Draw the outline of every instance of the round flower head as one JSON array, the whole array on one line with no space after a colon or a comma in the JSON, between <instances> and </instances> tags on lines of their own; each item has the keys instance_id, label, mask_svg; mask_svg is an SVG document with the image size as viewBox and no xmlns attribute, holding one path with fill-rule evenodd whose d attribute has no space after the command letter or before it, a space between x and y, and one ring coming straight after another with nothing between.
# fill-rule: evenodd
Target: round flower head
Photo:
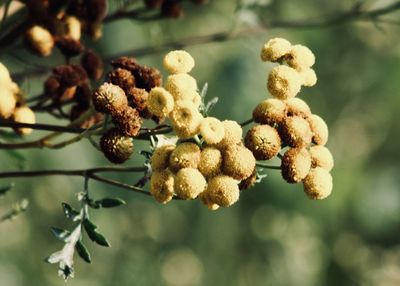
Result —
<instances>
[{"instance_id":1,"label":"round flower head","mask_svg":"<svg viewBox=\"0 0 400 286\"><path fill-rule=\"evenodd\" d=\"M118 164L122 163L129 159L133 152L133 143L130 137L125 136L118 130L112 127L108 132L104 134L100 140L100 146L106 158L113 163Z\"/></svg>"},{"instance_id":2,"label":"round flower head","mask_svg":"<svg viewBox=\"0 0 400 286\"><path fill-rule=\"evenodd\" d=\"M129 106L126 106L125 108L119 111L112 114L112 118L113 122L115 125L124 135L134 137L132 136L136 136L139 132L141 127L142 122L142 118L140 117L139 113L136 109Z\"/></svg>"},{"instance_id":3,"label":"round flower head","mask_svg":"<svg viewBox=\"0 0 400 286\"><path fill-rule=\"evenodd\" d=\"M271 98L263 101L257 105L253 112L253 118L255 122L263 124L267 124L271 125L278 124L284 119L286 106L284 102L277 99Z\"/></svg>"},{"instance_id":4,"label":"round flower head","mask_svg":"<svg viewBox=\"0 0 400 286\"><path fill-rule=\"evenodd\" d=\"M237 181L229 176L224 175L220 175L213 178L208 181L208 185L205 193L209 198L210 202L218 205L222 207L227 207L232 205L238 201L240 193Z\"/></svg>"},{"instance_id":5,"label":"round flower head","mask_svg":"<svg viewBox=\"0 0 400 286\"><path fill-rule=\"evenodd\" d=\"M168 91L161 87L154 87L156 88L152 88L148 96L148 101L147 106L150 112L151 113L159 117L164 117L173 110L174 106L174 100L172 96Z\"/></svg>"},{"instance_id":6,"label":"round flower head","mask_svg":"<svg viewBox=\"0 0 400 286\"><path fill-rule=\"evenodd\" d=\"M193 199L197 197L201 193L205 190L207 183L204 177L197 169L191 168L182 168L176 175L174 185L174 190L178 197L185 199Z\"/></svg>"},{"instance_id":7,"label":"round flower head","mask_svg":"<svg viewBox=\"0 0 400 286\"><path fill-rule=\"evenodd\" d=\"M311 131L310 126L307 120L299 116L292 116L286 118L282 124L280 130L280 134L283 142L284 142L291 147L302 147L307 145L311 143L312 134Z\"/></svg>"},{"instance_id":8,"label":"round flower head","mask_svg":"<svg viewBox=\"0 0 400 286\"><path fill-rule=\"evenodd\" d=\"M16 106L16 99L14 95L10 89L5 86L0 86L0 118L6 119L10 117L13 113Z\"/></svg>"},{"instance_id":9,"label":"round flower head","mask_svg":"<svg viewBox=\"0 0 400 286\"><path fill-rule=\"evenodd\" d=\"M36 118L34 112L27 106L23 106L15 109L13 115L13 119L15 122L24 123L28 123L33 124L36 122ZM19 134L24 135L30 134L33 130L30 128L17 128L16 130Z\"/></svg>"},{"instance_id":10,"label":"round flower head","mask_svg":"<svg viewBox=\"0 0 400 286\"><path fill-rule=\"evenodd\" d=\"M305 86L309 87L314 86L317 82L317 77L315 72L312 68L308 68L303 70L300 72L300 75L302 79L302 85Z\"/></svg>"},{"instance_id":11,"label":"round flower head","mask_svg":"<svg viewBox=\"0 0 400 286\"><path fill-rule=\"evenodd\" d=\"M119 68L116 69L108 73L107 77L109 82L120 87L126 92L130 89L130 88L135 86L135 78L130 71L125 69Z\"/></svg>"},{"instance_id":12,"label":"round flower head","mask_svg":"<svg viewBox=\"0 0 400 286\"><path fill-rule=\"evenodd\" d=\"M222 155L220 150L214 147L209 146L204 148L201 152L200 161L198 165L198 168L201 173L207 178L213 177L217 175L221 172L222 162Z\"/></svg>"},{"instance_id":13,"label":"round flower head","mask_svg":"<svg viewBox=\"0 0 400 286\"><path fill-rule=\"evenodd\" d=\"M282 159L281 165L282 177L289 183L297 183L301 181L306 177L310 170L311 166L311 157L308 151L304 148L291 148L286 151Z\"/></svg>"},{"instance_id":14,"label":"round flower head","mask_svg":"<svg viewBox=\"0 0 400 286\"><path fill-rule=\"evenodd\" d=\"M222 140L218 143L217 142L217 147L221 148L225 148L229 146L234 145L241 142L243 132L242 128L236 121L227 120L223 121L222 122L224 128L224 136Z\"/></svg>"},{"instance_id":15,"label":"round flower head","mask_svg":"<svg viewBox=\"0 0 400 286\"><path fill-rule=\"evenodd\" d=\"M303 181L304 192L306 193L309 198L313 199L317 199L319 200L324 199L330 195L332 191L333 186L333 182L331 174L326 170L320 167L312 168L312 169Z\"/></svg>"},{"instance_id":16,"label":"round flower head","mask_svg":"<svg viewBox=\"0 0 400 286\"><path fill-rule=\"evenodd\" d=\"M199 133L199 128L203 117L192 102L188 101L177 101L173 110L169 115L176 133L179 138L188 138L193 136Z\"/></svg>"},{"instance_id":17,"label":"round flower head","mask_svg":"<svg viewBox=\"0 0 400 286\"><path fill-rule=\"evenodd\" d=\"M315 57L311 50L308 48L302 45L293 45L289 53L286 57L286 61L288 65L294 68L299 71L309 68L314 65L315 61Z\"/></svg>"},{"instance_id":18,"label":"round flower head","mask_svg":"<svg viewBox=\"0 0 400 286\"><path fill-rule=\"evenodd\" d=\"M250 150L243 146L239 145L233 145L224 150L223 155L223 170L226 175L230 176L235 179L239 180L243 180L249 177L253 172L255 168L256 162L255 158L253 154Z\"/></svg>"},{"instance_id":19,"label":"round flower head","mask_svg":"<svg viewBox=\"0 0 400 286\"><path fill-rule=\"evenodd\" d=\"M70 37L75 40L79 40L81 37L81 23L78 18L77 18L73 16L68 16L65 21L66 27L66 34Z\"/></svg>"},{"instance_id":20,"label":"round flower head","mask_svg":"<svg viewBox=\"0 0 400 286\"><path fill-rule=\"evenodd\" d=\"M311 114L311 112L310 108L306 102L301 99L297 97L289 99L285 101L286 105L286 115L289 116L299 116L304 118L308 118Z\"/></svg>"},{"instance_id":21,"label":"round flower head","mask_svg":"<svg viewBox=\"0 0 400 286\"><path fill-rule=\"evenodd\" d=\"M328 148L327 148L323 146L315 145L317 146L312 146L310 149L311 158L312 162L312 167L320 167L327 170L327 171L331 171L334 165L334 160L332 155Z\"/></svg>"},{"instance_id":22,"label":"round flower head","mask_svg":"<svg viewBox=\"0 0 400 286\"><path fill-rule=\"evenodd\" d=\"M327 143L329 134L328 127L327 125L323 119L317 115L313 114L308 119L311 130L313 135L312 140L315 144L320 145L324 145Z\"/></svg>"},{"instance_id":23,"label":"round flower head","mask_svg":"<svg viewBox=\"0 0 400 286\"><path fill-rule=\"evenodd\" d=\"M164 145L160 147L159 147L154 151L150 160L151 162L151 166L153 171L161 171L166 169L169 165L169 159L171 154L175 148L175 145Z\"/></svg>"},{"instance_id":24,"label":"round flower head","mask_svg":"<svg viewBox=\"0 0 400 286\"><path fill-rule=\"evenodd\" d=\"M168 76L167 81L165 86L167 90L171 93L175 100L175 101L182 100L192 100L194 96L197 92L197 83L195 79L189 75L187 74L176 74Z\"/></svg>"},{"instance_id":25,"label":"round flower head","mask_svg":"<svg viewBox=\"0 0 400 286\"><path fill-rule=\"evenodd\" d=\"M164 66L168 71L169 72L173 74L185 73L189 73L193 68L195 64L193 57L187 52L183 50L176 50L170 52L164 57L164 61L163 62Z\"/></svg>"},{"instance_id":26,"label":"round flower head","mask_svg":"<svg viewBox=\"0 0 400 286\"><path fill-rule=\"evenodd\" d=\"M12 79L11 78L8 70L6 66L4 66L0 61L0 86L7 86L11 84L12 83Z\"/></svg>"},{"instance_id":27,"label":"round flower head","mask_svg":"<svg viewBox=\"0 0 400 286\"><path fill-rule=\"evenodd\" d=\"M40 26L36 25L29 29L26 34L26 39L28 43L29 46L36 52L40 55L45 56L49 56L54 46L54 41L53 37L50 32L46 29Z\"/></svg>"},{"instance_id":28,"label":"round flower head","mask_svg":"<svg viewBox=\"0 0 400 286\"><path fill-rule=\"evenodd\" d=\"M209 193L205 191L199 195L199 198L204 205L206 205L209 209L214 211L215 210L219 209L220 206L212 201L212 200Z\"/></svg>"},{"instance_id":29,"label":"round flower head","mask_svg":"<svg viewBox=\"0 0 400 286\"><path fill-rule=\"evenodd\" d=\"M159 202L163 204L165 204L169 202L173 197L174 193L174 177L172 173L168 170L166 169L167 170L157 171L152 173L150 181L150 192L153 197Z\"/></svg>"},{"instance_id":30,"label":"round flower head","mask_svg":"<svg viewBox=\"0 0 400 286\"><path fill-rule=\"evenodd\" d=\"M93 104L97 111L104 113L112 113L123 110L128 104L127 98L123 90L119 86L109 83L103 83L93 94Z\"/></svg>"},{"instance_id":31,"label":"round flower head","mask_svg":"<svg viewBox=\"0 0 400 286\"><path fill-rule=\"evenodd\" d=\"M262 49L260 54L262 61L269 61L274 62L278 60L290 52L291 48L291 46L290 42L285 39L281 38L274 38L265 43Z\"/></svg>"},{"instance_id":32,"label":"round flower head","mask_svg":"<svg viewBox=\"0 0 400 286\"><path fill-rule=\"evenodd\" d=\"M223 139L224 135L224 125L217 118L211 117L207 117L202 120L200 126L200 133L207 144L214 144L218 143Z\"/></svg>"},{"instance_id":33,"label":"round flower head","mask_svg":"<svg viewBox=\"0 0 400 286\"><path fill-rule=\"evenodd\" d=\"M296 96L300 91L302 82L299 73L291 67L280 65L273 68L269 75L268 80L267 86L269 91L273 97L283 100L291 98Z\"/></svg>"},{"instance_id":34,"label":"round flower head","mask_svg":"<svg viewBox=\"0 0 400 286\"><path fill-rule=\"evenodd\" d=\"M180 169L185 168L197 168L200 161L200 148L195 144L190 142L186 142L178 145L176 147L172 152L169 158L170 169L174 172L176 172Z\"/></svg>"},{"instance_id":35,"label":"round flower head","mask_svg":"<svg viewBox=\"0 0 400 286\"><path fill-rule=\"evenodd\" d=\"M246 147L250 149L257 160L267 160L271 159L277 155L281 148L281 140L279 135L276 129L268 125L258 125L251 128L247 133L245 139L245 143Z\"/></svg>"}]
</instances>

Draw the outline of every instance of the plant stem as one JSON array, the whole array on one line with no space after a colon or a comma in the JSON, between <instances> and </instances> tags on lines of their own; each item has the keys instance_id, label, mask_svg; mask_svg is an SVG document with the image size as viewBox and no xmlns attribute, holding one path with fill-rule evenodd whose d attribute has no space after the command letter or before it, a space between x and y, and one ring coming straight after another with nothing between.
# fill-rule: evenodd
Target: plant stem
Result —
<instances>
[{"instance_id":1,"label":"plant stem","mask_svg":"<svg viewBox=\"0 0 400 286\"><path fill-rule=\"evenodd\" d=\"M259 167L263 168L268 169L280 170L282 168L279 166L275 166L267 165L259 163L257 163L256 166Z\"/></svg>"},{"instance_id":2,"label":"plant stem","mask_svg":"<svg viewBox=\"0 0 400 286\"><path fill-rule=\"evenodd\" d=\"M241 127L243 127L252 123L253 122L253 118L252 118L250 119L249 119L241 123L240 124Z\"/></svg>"}]
</instances>

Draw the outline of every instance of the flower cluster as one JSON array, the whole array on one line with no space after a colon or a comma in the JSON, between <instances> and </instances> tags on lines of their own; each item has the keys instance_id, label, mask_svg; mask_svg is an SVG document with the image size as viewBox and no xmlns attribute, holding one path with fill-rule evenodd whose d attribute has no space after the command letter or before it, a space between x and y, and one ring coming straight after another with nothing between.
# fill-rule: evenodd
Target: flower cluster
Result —
<instances>
[{"instance_id":1,"label":"flower cluster","mask_svg":"<svg viewBox=\"0 0 400 286\"><path fill-rule=\"evenodd\" d=\"M95 0L85 1L77 0L67 1L67 5L64 1L51 1L35 1L27 2L28 12L33 23L31 27L25 32L25 39L28 46L31 50L42 56L49 56L56 45L66 57L75 56L81 54L84 50L84 46L80 43L81 33L85 32L96 38L101 37L101 24L106 14L107 6L106 0Z\"/></svg>"},{"instance_id":2,"label":"flower cluster","mask_svg":"<svg viewBox=\"0 0 400 286\"><path fill-rule=\"evenodd\" d=\"M145 6L151 9L159 9L161 14L163 17L172 18L177 18L182 17L184 13L182 5L181 0L144 0ZM207 0L192 0L191 2L198 5L202 5L208 2Z\"/></svg>"},{"instance_id":3,"label":"flower cluster","mask_svg":"<svg viewBox=\"0 0 400 286\"><path fill-rule=\"evenodd\" d=\"M9 120L20 123L27 123L34 124L36 121L34 112L27 106L23 104L21 96L21 92L17 84L13 82L10 76L8 69L0 62L0 119L4 119ZM30 128L16 128L15 130L18 134L25 135L30 134L33 130Z\"/></svg>"},{"instance_id":4,"label":"flower cluster","mask_svg":"<svg viewBox=\"0 0 400 286\"><path fill-rule=\"evenodd\" d=\"M153 118L157 123L161 119L151 114L148 109L149 91L161 85L162 81L162 77L160 71L154 68L139 64L135 58L122 57L112 62L114 69L107 75L107 82L102 84L92 95L93 104L97 111L111 116L115 127L109 130L101 139L100 144L103 152L110 161L116 163L121 163L128 160L133 151L133 146L130 137L135 137L140 130L142 123L142 119L148 119Z\"/></svg>"},{"instance_id":5,"label":"flower cluster","mask_svg":"<svg viewBox=\"0 0 400 286\"><path fill-rule=\"evenodd\" d=\"M262 49L260 58L264 61L278 62L283 63L273 68L268 77L267 87L273 98L262 101L253 111L253 118L255 122L260 124L251 128L247 133L245 140L245 144L253 153L257 160L269 160L278 155L282 148L288 147L282 158L281 169L283 178L290 183L303 183L305 193L312 199L323 199L330 195L332 188L332 179L330 172L334 164L333 158L330 152L325 146L328 139L328 127L322 118L312 113L307 103L295 96L300 92L301 86L313 86L317 80L314 70L311 68L315 61L314 55L307 47L300 45L291 45L286 39L276 38L267 42Z\"/></svg>"}]
</instances>

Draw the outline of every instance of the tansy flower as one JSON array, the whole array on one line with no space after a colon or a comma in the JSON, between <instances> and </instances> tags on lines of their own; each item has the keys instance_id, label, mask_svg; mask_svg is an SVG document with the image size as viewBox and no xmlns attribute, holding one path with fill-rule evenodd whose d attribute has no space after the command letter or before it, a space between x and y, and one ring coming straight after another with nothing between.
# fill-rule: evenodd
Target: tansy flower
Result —
<instances>
[{"instance_id":1,"label":"tansy flower","mask_svg":"<svg viewBox=\"0 0 400 286\"><path fill-rule=\"evenodd\" d=\"M222 162L222 155L220 150L214 147L209 146L204 148L201 152L200 159L198 166L199 171L207 178L213 177L217 175L221 172Z\"/></svg>"},{"instance_id":2,"label":"tansy flower","mask_svg":"<svg viewBox=\"0 0 400 286\"><path fill-rule=\"evenodd\" d=\"M148 96L148 101L147 106L150 112L151 113L159 117L164 117L166 116L173 110L174 106L174 100L172 96L168 91L161 87L154 87L156 88L152 88Z\"/></svg>"},{"instance_id":3,"label":"tansy flower","mask_svg":"<svg viewBox=\"0 0 400 286\"><path fill-rule=\"evenodd\" d=\"M302 80L298 72L292 68L284 65L280 65L273 68L269 75L268 80L267 86L269 91L273 97L283 100L291 98L296 96L300 92Z\"/></svg>"},{"instance_id":4,"label":"tansy flower","mask_svg":"<svg viewBox=\"0 0 400 286\"><path fill-rule=\"evenodd\" d=\"M268 125L258 125L253 127L248 131L245 139L245 143L246 147L250 149L257 160L269 160L277 155L281 148L281 140L279 135L276 129Z\"/></svg>"},{"instance_id":5,"label":"tansy flower","mask_svg":"<svg viewBox=\"0 0 400 286\"><path fill-rule=\"evenodd\" d=\"M4 66L0 61L0 85L1 87L10 85L12 83L12 79L11 78L8 70L6 66Z\"/></svg>"},{"instance_id":6,"label":"tansy flower","mask_svg":"<svg viewBox=\"0 0 400 286\"><path fill-rule=\"evenodd\" d=\"M308 119L309 124L313 135L312 140L315 144L320 145L324 145L327 143L329 134L328 127L324 120L320 117L318 115L312 114Z\"/></svg>"},{"instance_id":7,"label":"tansy flower","mask_svg":"<svg viewBox=\"0 0 400 286\"><path fill-rule=\"evenodd\" d=\"M243 146L237 145L226 147L228 148L224 150L223 155L223 173L235 179L239 180L243 180L249 177L253 172L255 168L256 161L253 154L250 150Z\"/></svg>"},{"instance_id":8,"label":"tansy flower","mask_svg":"<svg viewBox=\"0 0 400 286\"><path fill-rule=\"evenodd\" d=\"M187 100L192 101L194 96L197 92L197 83L195 79L189 75L187 74L176 74L168 76L167 81L165 85L165 88L171 93L175 100L175 101L182 100Z\"/></svg>"},{"instance_id":9,"label":"tansy flower","mask_svg":"<svg viewBox=\"0 0 400 286\"><path fill-rule=\"evenodd\" d=\"M128 101L124 92L119 86L108 83L103 83L93 94L93 103L97 111L104 113L114 113L123 109L128 105Z\"/></svg>"},{"instance_id":10,"label":"tansy flower","mask_svg":"<svg viewBox=\"0 0 400 286\"><path fill-rule=\"evenodd\" d=\"M302 45L293 45L289 53L285 58L288 65L295 69L299 71L309 68L314 65L315 61L315 57L311 50L308 48Z\"/></svg>"},{"instance_id":11,"label":"tansy flower","mask_svg":"<svg viewBox=\"0 0 400 286\"><path fill-rule=\"evenodd\" d=\"M286 114L289 116L299 116L304 118L308 118L311 114L311 112L310 108L306 102L301 99L297 97L293 98L291 98L285 101L286 105Z\"/></svg>"},{"instance_id":12,"label":"tansy flower","mask_svg":"<svg viewBox=\"0 0 400 286\"><path fill-rule=\"evenodd\" d=\"M167 54L166 55L163 62L164 66L168 71L169 72L173 74L185 73L189 73L193 68L195 64L193 57L187 52L183 50L175 50L177 51L172 51Z\"/></svg>"},{"instance_id":13,"label":"tansy flower","mask_svg":"<svg viewBox=\"0 0 400 286\"><path fill-rule=\"evenodd\" d=\"M109 82L120 87L126 92L130 88L135 86L135 79L131 72L128 70L120 68L118 68L108 73L107 77Z\"/></svg>"},{"instance_id":14,"label":"tansy flower","mask_svg":"<svg viewBox=\"0 0 400 286\"><path fill-rule=\"evenodd\" d=\"M3 85L1 86L0 87L0 118L6 119L10 117L13 113L16 106L16 99L13 93L7 86Z\"/></svg>"},{"instance_id":15,"label":"tansy flower","mask_svg":"<svg viewBox=\"0 0 400 286\"><path fill-rule=\"evenodd\" d=\"M161 171L165 169L169 166L169 159L172 152L175 148L175 145L164 145L162 146L157 148L153 153L150 162L151 160L151 166L153 171Z\"/></svg>"},{"instance_id":16,"label":"tansy flower","mask_svg":"<svg viewBox=\"0 0 400 286\"><path fill-rule=\"evenodd\" d=\"M257 105L253 112L253 117L254 121L258 123L267 124L271 125L278 124L284 119L286 106L284 102L278 99L270 98L263 101Z\"/></svg>"},{"instance_id":17,"label":"tansy flower","mask_svg":"<svg viewBox=\"0 0 400 286\"><path fill-rule=\"evenodd\" d=\"M311 68L307 68L299 72L302 79L302 85L305 86L309 87L314 86L317 82L317 77L315 71Z\"/></svg>"},{"instance_id":18,"label":"tansy flower","mask_svg":"<svg viewBox=\"0 0 400 286\"><path fill-rule=\"evenodd\" d=\"M237 181L229 176L224 175L220 175L213 178L208 181L208 185L205 194L209 196L209 200L213 203L218 205L222 207L226 207L230 206L238 201L240 193Z\"/></svg>"},{"instance_id":19,"label":"tansy flower","mask_svg":"<svg viewBox=\"0 0 400 286\"><path fill-rule=\"evenodd\" d=\"M311 143L312 134L311 131L310 126L307 120L299 116L292 116L286 118L282 124L280 128L280 134L283 141L288 145L292 147L302 147L307 145Z\"/></svg>"},{"instance_id":20,"label":"tansy flower","mask_svg":"<svg viewBox=\"0 0 400 286\"><path fill-rule=\"evenodd\" d=\"M204 177L197 169L191 168L184 168L180 169L176 175L174 183L174 191L180 198L185 199L193 199L197 197L201 193L205 190L207 183Z\"/></svg>"},{"instance_id":21,"label":"tansy flower","mask_svg":"<svg viewBox=\"0 0 400 286\"><path fill-rule=\"evenodd\" d=\"M277 61L288 53L289 53L291 49L291 45L290 42L285 39L281 38L274 38L265 43L262 49L260 54L262 61L269 61L273 62Z\"/></svg>"},{"instance_id":22,"label":"tansy flower","mask_svg":"<svg viewBox=\"0 0 400 286\"><path fill-rule=\"evenodd\" d=\"M46 29L40 26L36 25L29 29L26 34L26 39L30 47L36 52L40 55L45 56L49 56L54 46L54 41L53 37L50 32Z\"/></svg>"},{"instance_id":23,"label":"tansy flower","mask_svg":"<svg viewBox=\"0 0 400 286\"><path fill-rule=\"evenodd\" d=\"M28 123L33 124L36 122L36 118L34 112L27 106L23 106L16 108L13 114L13 119L15 122L24 123ZM17 128L16 130L19 134L24 135L30 134L33 130L30 128Z\"/></svg>"},{"instance_id":24,"label":"tansy flower","mask_svg":"<svg viewBox=\"0 0 400 286\"><path fill-rule=\"evenodd\" d=\"M327 171L331 171L334 165L334 160L332 155L328 148L327 148L323 146L315 145L317 146L313 146L310 148L310 152L312 163L312 167L320 167L327 170Z\"/></svg>"},{"instance_id":25,"label":"tansy flower","mask_svg":"<svg viewBox=\"0 0 400 286\"><path fill-rule=\"evenodd\" d=\"M197 168L200 161L200 148L196 144L189 142L178 144L171 154L169 158L170 169L174 172L176 172L180 169L185 168Z\"/></svg>"},{"instance_id":26,"label":"tansy flower","mask_svg":"<svg viewBox=\"0 0 400 286\"><path fill-rule=\"evenodd\" d=\"M72 16L68 16L65 21L66 27L66 35L67 35L73 39L75 40L79 40L81 37L81 22L76 17Z\"/></svg>"},{"instance_id":27,"label":"tansy flower","mask_svg":"<svg viewBox=\"0 0 400 286\"><path fill-rule=\"evenodd\" d=\"M327 197L331 194L333 186L332 177L330 173L326 170L320 167L312 168L312 169L303 181L304 192L306 193L309 198L321 200Z\"/></svg>"},{"instance_id":28,"label":"tansy flower","mask_svg":"<svg viewBox=\"0 0 400 286\"><path fill-rule=\"evenodd\" d=\"M223 139L224 135L224 125L217 118L211 117L207 117L202 120L200 126L200 133L207 144L214 144L218 143Z\"/></svg>"},{"instance_id":29,"label":"tansy flower","mask_svg":"<svg viewBox=\"0 0 400 286\"><path fill-rule=\"evenodd\" d=\"M311 166L311 157L308 151L304 148L289 148L285 153L282 159L281 168L282 173L282 177L289 183L297 183L301 181L306 177L310 170Z\"/></svg>"},{"instance_id":30,"label":"tansy flower","mask_svg":"<svg viewBox=\"0 0 400 286\"><path fill-rule=\"evenodd\" d=\"M163 204L165 204L169 202L173 197L174 193L174 177L172 173L167 169L166 170L158 171L152 173L150 181L150 192L153 197L159 202Z\"/></svg>"},{"instance_id":31,"label":"tansy flower","mask_svg":"<svg viewBox=\"0 0 400 286\"><path fill-rule=\"evenodd\" d=\"M132 137L137 135L139 132L141 127L142 121L138 111L136 109L129 106L126 106L126 107L119 111L112 114L112 118L113 122L115 125L124 135Z\"/></svg>"},{"instance_id":32,"label":"tansy flower","mask_svg":"<svg viewBox=\"0 0 400 286\"><path fill-rule=\"evenodd\" d=\"M131 138L123 135L118 129L112 128L106 133L102 136L100 142L100 146L106 158L110 161L116 164L122 163L129 159L133 152L133 143Z\"/></svg>"},{"instance_id":33,"label":"tansy flower","mask_svg":"<svg viewBox=\"0 0 400 286\"><path fill-rule=\"evenodd\" d=\"M234 145L241 142L243 132L242 128L236 121L228 120L223 120L222 123L224 127L224 136L222 140L218 143L215 145L219 148L226 148L226 147Z\"/></svg>"},{"instance_id":34,"label":"tansy flower","mask_svg":"<svg viewBox=\"0 0 400 286\"><path fill-rule=\"evenodd\" d=\"M177 101L173 110L169 115L171 120L173 124L173 127L176 133L179 138L188 138L193 136L199 133L199 128L203 117L192 102L188 101Z\"/></svg>"}]
</instances>

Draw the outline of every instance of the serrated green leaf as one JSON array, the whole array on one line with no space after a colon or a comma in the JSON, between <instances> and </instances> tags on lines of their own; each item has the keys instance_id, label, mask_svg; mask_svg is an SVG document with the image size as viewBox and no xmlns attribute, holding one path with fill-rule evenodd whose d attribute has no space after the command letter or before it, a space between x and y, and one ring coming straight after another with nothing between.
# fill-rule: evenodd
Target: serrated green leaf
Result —
<instances>
[{"instance_id":1,"label":"serrated green leaf","mask_svg":"<svg viewBox=\"0 0 400 286\"><path fill-rule=\"evenodd\" d=\"M108 208L117 207L121 205L125 205L126 203L125 201L119 198L102 198L104 199L100 200L97 201L100 206L104 208Z\"/></svg>"},{"instance_id":2,"label":"serrated green leaf","mask_svg":"<svg viewBox=\"0 0 400 286\"><path fill-rule=\"evenodd\" d=\"M64 242L65 242L68 237L71 233L70 231L54 227L50 227L51 231L56 238Z\"/></svg>"},{"instance_id":3,"label":"serrated green leaf","mask_svg":"<svg viewBox=\"0 0 400 286\"><path fill-rule=\"evenodd\" d=\"M96 231L97 227L97 226L87 219L85 219L83 223L84 227L85 230L91 240L102 246L109 247L110 245L106 238L103 235Z\"/></svg>"},{"instance_id":4,"label":"serrated green leaf","mask_svg":"<svg viewBox=\"0 0 400 286\"><path fill-rule=\"evenodd\" d=\"M0 187L0 197L5 196L14 186L14 184L12 183L7 186Z\"/></svg>"},{"instance_id":5,"label":"serrated green leaf","mask_svg":"<svg viewBox=\"0 0 400 286\"><path fill-rule=\"evenodd\" d=\"M80 241L77 241L75 248L78 254L85 262L90 263L91 263L91 258L90 254L87 249L85 245Z\"/></svg>"},{"instance_id":6,"label":"serrated green leaf","mask_svg":"<svg viewBox=\"0 0 400 286\"><path fill-rule=\"evenodd\" d=\"M67 219L74 220L75 218L76 217L80 215L80 213L74 209L67 203L63 202L62 205L64 213Z\"/></svg>"}]
</instances>

